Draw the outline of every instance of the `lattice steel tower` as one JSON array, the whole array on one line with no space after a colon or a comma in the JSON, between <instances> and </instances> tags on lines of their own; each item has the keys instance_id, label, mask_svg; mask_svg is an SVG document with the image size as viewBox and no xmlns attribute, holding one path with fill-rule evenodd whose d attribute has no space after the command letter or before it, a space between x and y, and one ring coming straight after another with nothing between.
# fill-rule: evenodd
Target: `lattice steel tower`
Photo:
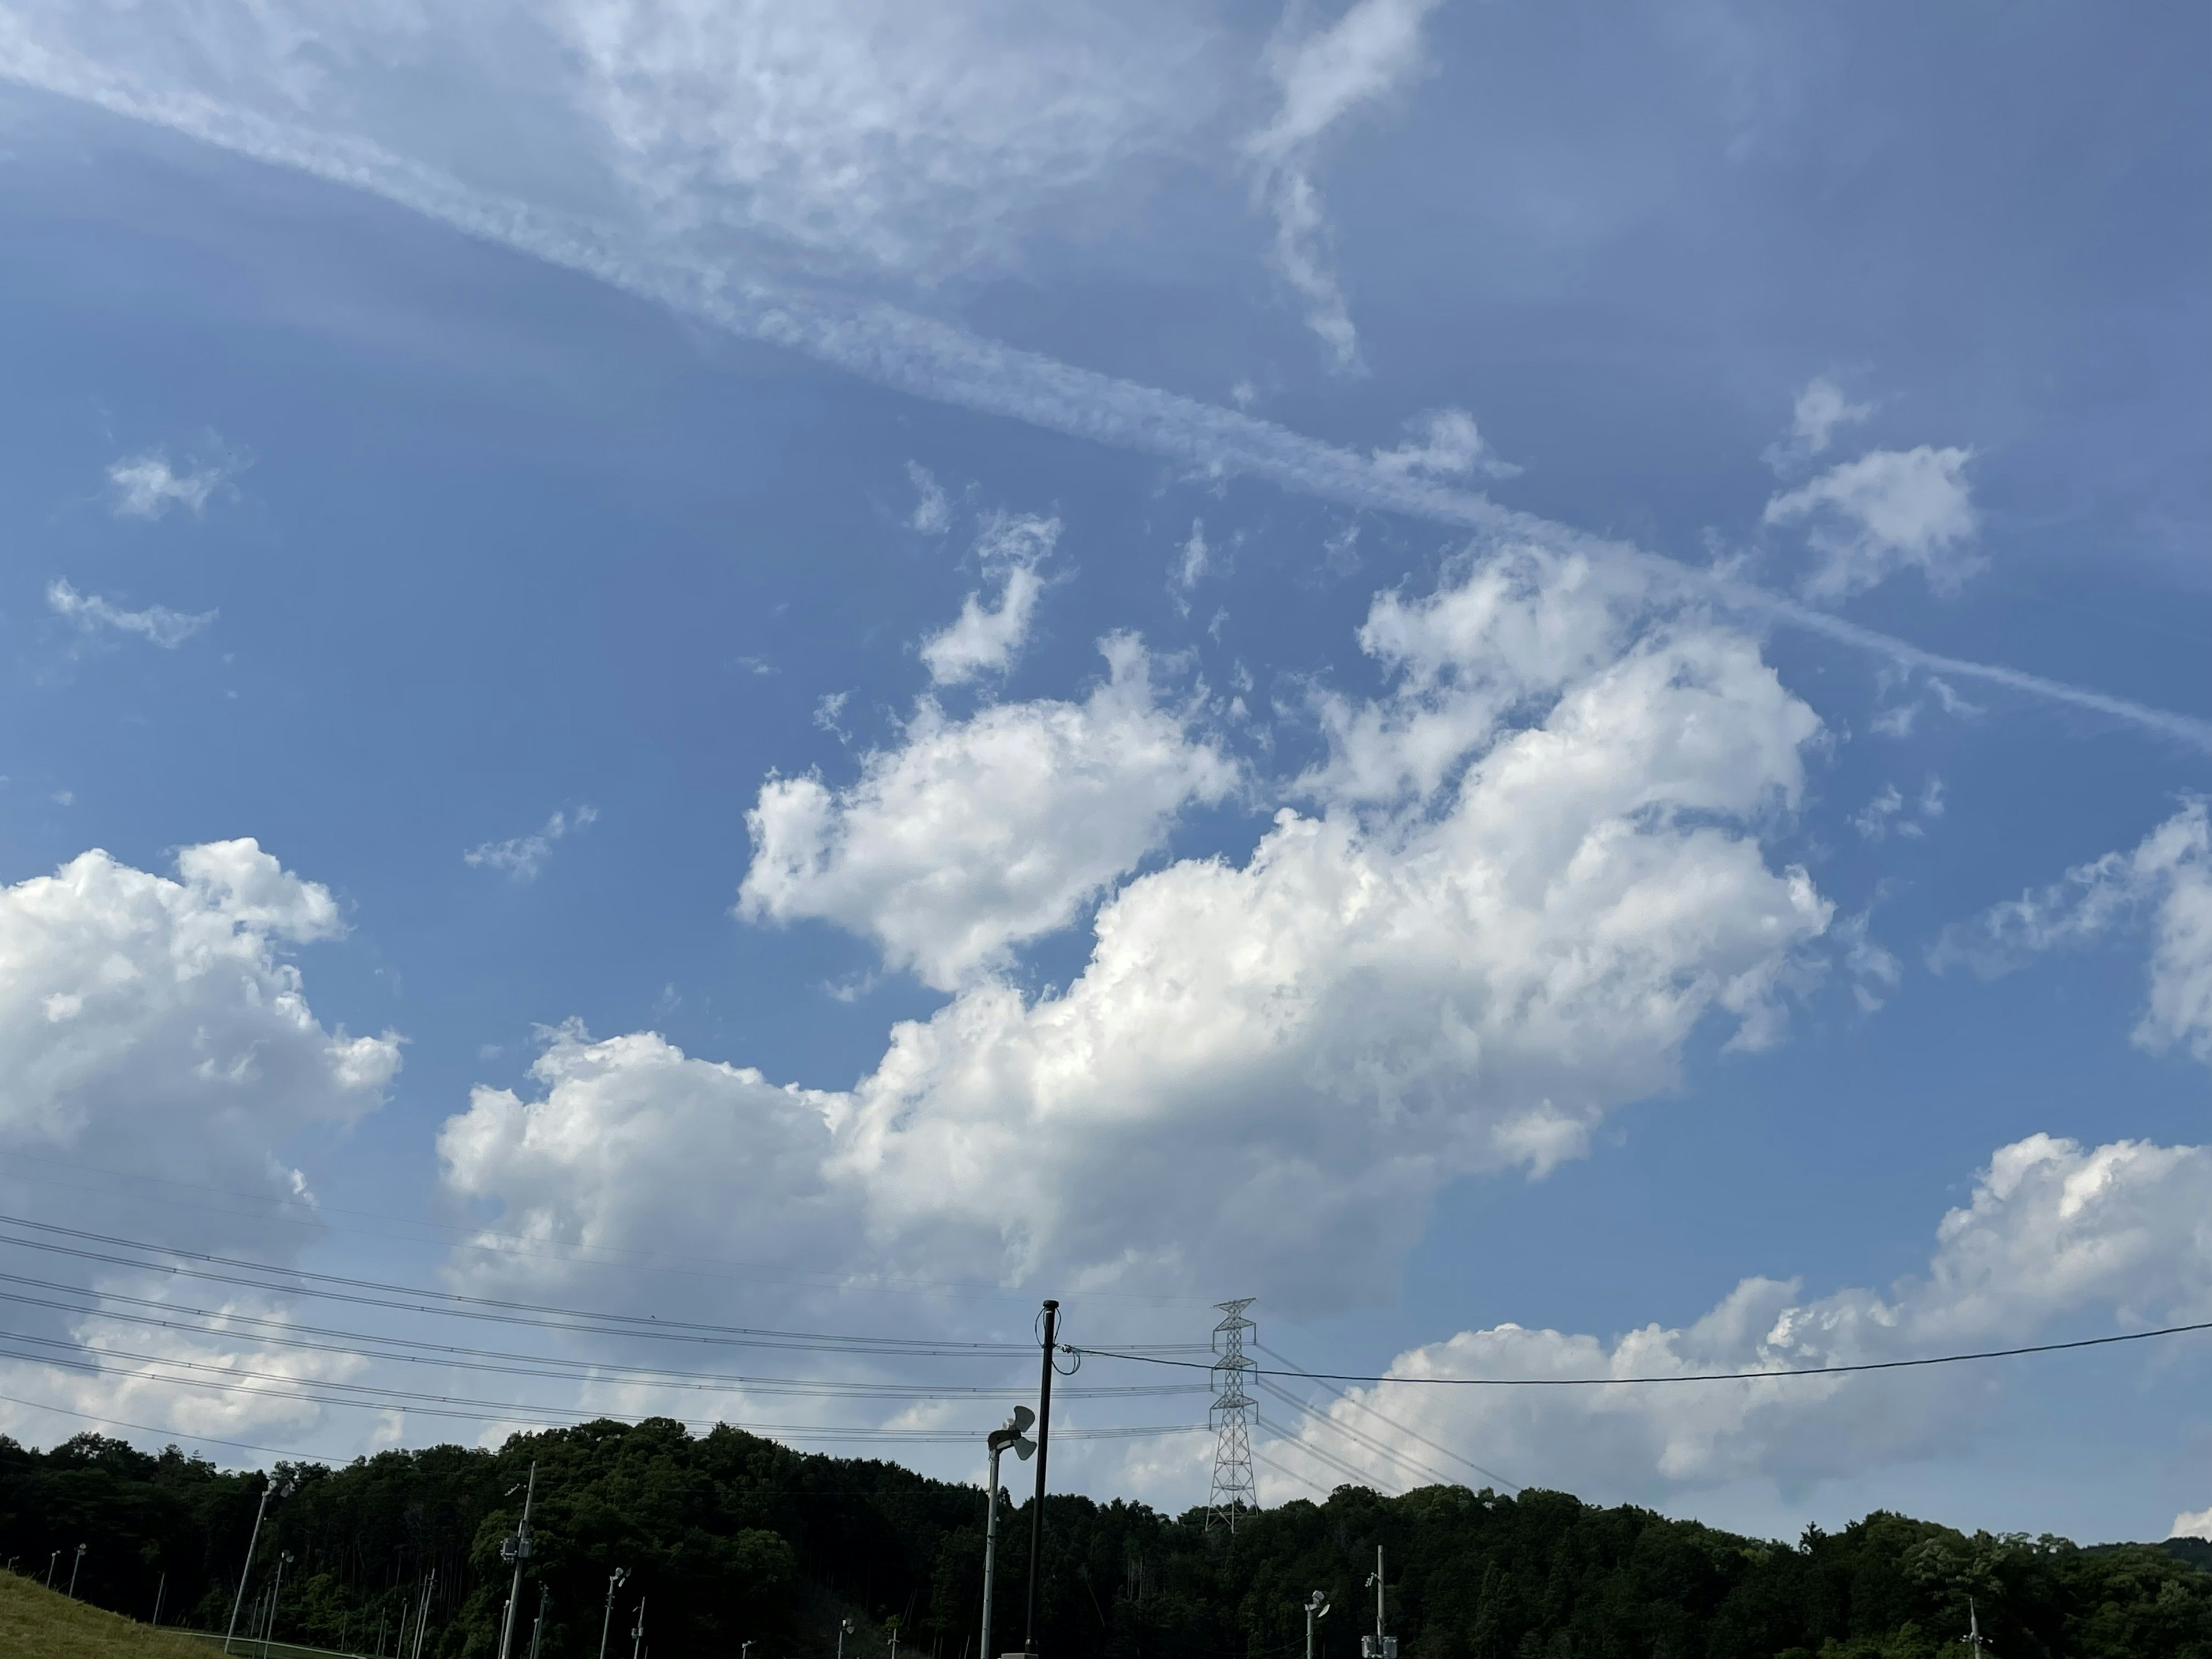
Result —
<instances>
[{"instance_id":1,"label":"lattice steel tower","mask_svg":"<svg viewBox=\"0 0 2212 1659\"><path fill-rule=\"evenodd\" d=\"M1224 1316L1213 1330L1212 1345L1216 1358L1211 1371L1216 1395L1209 1417L1217 1433L1217 1452L1208 1507L1208 1528L1218 1518L1233 1529L1240 1510L1258 1508L1250 1440L1250 1413L1256 1404L1245 1388L1254 1361L1243 1352L1247 1335L1257 1328L1244 1314L1256 1298L1246 1297L1216 1304Z\"/></svg>"}]
</instances>

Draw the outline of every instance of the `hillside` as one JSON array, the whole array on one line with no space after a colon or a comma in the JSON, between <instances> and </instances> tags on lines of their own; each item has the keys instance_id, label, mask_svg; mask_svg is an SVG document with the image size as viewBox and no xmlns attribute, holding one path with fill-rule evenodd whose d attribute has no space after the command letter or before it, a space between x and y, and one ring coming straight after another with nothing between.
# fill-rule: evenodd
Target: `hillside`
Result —
<instances>
[{"instance_id":1,"label":"hillside","mask_svg":"<svg viewBox=\"0 0 2212 1659\"><path fill-rule=\"evenodd\" d=\"M1243 1516L1234 1531L1127 1502L1048 1499L1040 1626L1045 1659L1291 1659L1303 1650L1304 1600L1319 1589L1337 1609L1319 1628L1316 1659L1351 1659L1373 1615L1364 1578L1384 1548L1389 1628L1406 1659L1927 1659L1959 1653L1970 1598L2002 1659L2212 1659L2212 1574L2167 1548L1973 1534L1887 1513L1781 1544L1540 1490L1506 1495L1451 1486L1386 1498L1358 1487ZM726 1427L699 1437L662 1419L630 1426L605 1421L512 1440L497 1452L450 1447L382 1454L341 1468L280 1466L251 1595L258 1603L277 1551L292 1554L275 1624L278 1638L387 1655L428 1597L426 1656L457 1659L490 1653L507 1583L498 1547L515 1520L508 1491L538 1462L536 1550L524 1588L530 1614L545 1595L544 1659L597 1653L611 1569L629 1569L611 1623L626 1633L643 1598L647 1646L663 1654L716 1655L755 1640L757 1659L827 1659L841 1618L855 1620L845 1659L885 1655L894 1620L905 1659L975 1659L982 1543L981 1493L882 1462L807 1455ZM88 1601L131 1610L149 1606L161 1572L182 1622L219 1630L227 1617L263 1478L86 1435L44 1454L0 1439L0 1553L42 1562L50 1550L91 1540L80 1589ZM1018 1648L1028 1527L1021 1510L1002 1531L997 1647ZM4 1651L75 1653L50 1644Z\"/></svg>"},{"instance_id":2,"label":"hillside","mask_svg":"<svg viewBox=\"0 0 2212 1659\"><path fill-rule=\"evenodd\" d=\"M50 1659L208 1659L212 1650L207 1641L150 1630L135 1621L76 1601L14 1573L0 1573L0 1654Z\"/></svg>"}]
</instances>

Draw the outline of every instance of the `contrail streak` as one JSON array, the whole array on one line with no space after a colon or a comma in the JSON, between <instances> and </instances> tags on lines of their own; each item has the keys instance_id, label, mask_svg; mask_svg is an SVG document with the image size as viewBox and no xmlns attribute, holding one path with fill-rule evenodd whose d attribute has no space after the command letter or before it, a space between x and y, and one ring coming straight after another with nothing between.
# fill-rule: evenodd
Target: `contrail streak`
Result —
<instances>
[{"instance_id":1,"label":"contrail streak","mask_svg":"<svg viewBox=\"0 0 2212 1659\"><path fill-rule=\"evenodd\" d=\"M249 157L366 191L470 235L579 273L743 337L783 347L893 390L1172 461L1214 476L1244 476L1338 506L1387 512L1500 538L1530 538L1631 562L1710 603L1816 635L1906 667L1995 685L2124 722L2212 753L2212 721L2004 666L1947 656L1758 587L1495 503L1485 496L1378 467L1370 457L1232 410L988 340L959 327L881 302L840 303L754 280L674 250L641 254L595 226L481 191L359 137L315 133L191 92L151 93L82 55L43 47L0 16L0 76Z\"/></svg>"}]
</instances>

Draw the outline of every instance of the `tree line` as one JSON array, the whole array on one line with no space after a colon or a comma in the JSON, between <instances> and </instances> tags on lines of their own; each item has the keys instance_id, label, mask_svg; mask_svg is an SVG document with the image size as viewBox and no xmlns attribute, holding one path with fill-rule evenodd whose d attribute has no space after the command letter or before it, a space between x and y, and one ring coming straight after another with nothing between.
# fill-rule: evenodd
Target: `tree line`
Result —
<instances>
[{"instance_id":1,"label":"tree line","mask_svg":"<svg viewBox=\"0 0 2212 1659\"><path fill-rule=\"evenodd\" d=\"M386 1655L421 1636L423 1659L474 1659L494 1653L510 1578L500 1547L519 1520L519 1486L535 1462L538 1488L516 1654L543 1605L542 1659L629 1652L637 1607L645 1603L641 1649L673 1659L756 1649L753 1659L827 1659L848 1620L847 1659L881 1659L896 1632L902 1659L979 1659L983 1494L883 1462L806 1455L726 1426L697 1437L671 1419L605 1422L514 1437L497 1450L448 1446L381 1453L340 1468L281 1462L268 1476L88 1433L42 1453L0 1437L0 1555L28 1577L65 1578L80 1542L79 1597L137 1618L207 1630L227 1627L264 1482L275 1482L246 1593L249 1610L264 1609L279 1556L289 1556L273 1620L277 1639ZM1322 1503L1295 1501L1209 1526L1203 1510L1171 1517L1138 1503L1047 1498L1038 1643L1045 1659L1303 1659L1308 1597L1327 1595L1316 1659L1355 1659L1375 1618L1365 1577L1383 1549L1386 1623L1404 1659L1926 1659L1962 1654L1970 1601L1998 1659L2212 1659L2212 1544L2078 1547L2059 1538L1970 1534L1886 1512L1789 1544L1745 1538L1632 1507L1596 1508L1565 1493L1429 1487L1392 1498L1346 1486ZM1019 1648L1029 1559L1026 1507L1009 1505L1000 1520L996 1646Z\"/></svg>"}]
</instances>

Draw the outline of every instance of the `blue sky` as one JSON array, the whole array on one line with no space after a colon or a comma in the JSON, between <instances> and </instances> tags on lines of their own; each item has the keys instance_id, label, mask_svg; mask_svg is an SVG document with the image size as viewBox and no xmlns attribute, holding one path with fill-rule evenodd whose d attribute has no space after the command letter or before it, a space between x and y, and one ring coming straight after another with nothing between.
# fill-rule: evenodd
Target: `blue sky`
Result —
<instances>
[{"instance_id":1,"label":"blue sky","mask_svg":"<svg viewBox=\"0 0 2212 1659\"><path fill-rule=\"evenodd\" d=\"M81 7L0 5L0 505L9 714L0 732L0 1189L9 1215L179 1249L546 1304L854 1335L1018 1340L1041 1295L1065 1300L1077 1341L1202 1342L1217 1299L1257 1293L1263 1337L1308 1368L1478 1376L1775 1370L2060 1340L2212 1317L2206 1094L2212 1047L2206 362L2204 23L2187 9L1558 7L1362 0L1349 8L574 4L456 14L164 0L122 33ZM1362 1407L1269 1399L1263 1491L1416 1481L1435 1442L1510 1478L1784 1534L1888 1504L1994 1528L2117 1538L2212 1526L2201 1337L1917 1377L1514 1393L1393 1382ZM7 1310L0 1429L41 1444L94 1422L235 1457L486 1437L581 1409L729 1417L965 1475L997 1407L945 1389L1019 1384L1021 1363L722 1354L882 1397L679 1384L651 1340L533 1330L545 1376L448 1376L477 1417L409 1407L392 1356L445 1327L356 1310L345 1352L298 1344L331 1310L265 1287L215 1304L135 1270L10 1246L62 1290ZM1066 1479L1176 1506L1204 1496L1209 1437L1106 1432L1201 1423L1204 1395L1095 1395L1075 1406ZM1083 1384L1140 1386L1158 1374L1097 1358Z\"/></svg>"}]
</instances>

